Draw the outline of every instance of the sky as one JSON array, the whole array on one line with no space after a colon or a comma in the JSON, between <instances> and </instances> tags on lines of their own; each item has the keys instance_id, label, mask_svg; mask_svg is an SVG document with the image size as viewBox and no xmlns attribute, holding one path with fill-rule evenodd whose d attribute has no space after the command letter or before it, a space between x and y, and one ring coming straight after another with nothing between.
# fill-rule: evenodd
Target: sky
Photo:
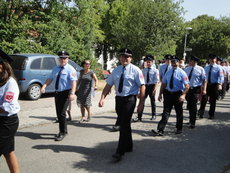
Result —
<instances>
[{"instance_id":1,"label":"sky","mask_svg":"<svg viewBox=\"0 0 230 173\"><path fill-rule=\"evenodd\" d=\"M185 10L186 12L184 16L182 17L184 17L186 21L190 21L200 15L206 14L209 16L213 16L218 19L219 18L222 16L225 16L230 17L230 0L184 0L184 1L181 5ZM176 0L178 1L180 0Z\"/></svg>"}]
</instances>

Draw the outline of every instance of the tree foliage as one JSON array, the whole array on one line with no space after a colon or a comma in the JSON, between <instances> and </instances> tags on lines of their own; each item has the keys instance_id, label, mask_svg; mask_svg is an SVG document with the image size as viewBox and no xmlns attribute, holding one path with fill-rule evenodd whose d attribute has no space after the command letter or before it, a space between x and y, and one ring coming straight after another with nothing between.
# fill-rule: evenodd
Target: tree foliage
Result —
<instances>
[{"instance_id":1,"label":"tree foliage","mask_svg":"<svg viewBox=\"0 0 230 173\"><path fill-rule=\"evenodd\" d=\"M190 22L184 23L183 19L181 16L184 12L179 3L172 0L74 0L0 0L0 48L4 50L8 53L48 53L55 54L60 50L67 50L70 54L72 59L79 62L86 58L91 60L95 68L97 67L96 58L103 54L105 64L107 59L116 55L116 51L120 48L124 47L128 47L134 51L134 61L138 61L142 56L150 53L154 55L159 59L168 53L182 55L183 49L185 31L185 27L189 26L193 28L192 32L188 36L188 45L194 49L192 53L202 58L213 52L221 56L226 56L229 54L230 40L230 20L227 16L220 19L204 15L197 18Z\"/></svg>"}]
</instances>

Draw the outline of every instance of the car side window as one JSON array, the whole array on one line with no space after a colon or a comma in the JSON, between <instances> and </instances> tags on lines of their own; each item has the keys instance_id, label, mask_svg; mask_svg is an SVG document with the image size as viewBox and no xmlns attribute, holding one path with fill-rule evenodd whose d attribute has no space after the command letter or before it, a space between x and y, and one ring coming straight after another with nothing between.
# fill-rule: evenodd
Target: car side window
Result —
<instances>
[{"instance_id":1,"label":"car side window","mask_svg":"<svg viewBox=\"0 0 230 173\"><path fill-rule=\"evenodd\" d=\"M41 63L41 58L37 59L36 59L32 61L30 68L33 69L40 69Z\"/></svg>"},{"instance_id":2,"label":"car side window","mask_svg":"<svg viewBox=\"0 0 230 173\"><path fill-rule=\"evenodd\" d=\"M53 68L54 66L55 68L56 64L55 58L50 58L52 57L48 58L43 58L42 67L41 69L48 70L54 69Z\"/></svg>"}]
</instances>

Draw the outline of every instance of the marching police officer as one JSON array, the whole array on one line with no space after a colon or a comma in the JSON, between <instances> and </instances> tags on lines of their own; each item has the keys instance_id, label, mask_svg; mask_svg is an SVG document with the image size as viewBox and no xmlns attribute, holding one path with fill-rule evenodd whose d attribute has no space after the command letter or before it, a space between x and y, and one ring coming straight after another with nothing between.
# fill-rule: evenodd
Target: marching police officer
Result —
<instances>
[{"instance_id":1,"label":"marching police officer","mask_svg":"<svg viewBox=\"0 0 230 173\"><path fill-rule=\"evenodd\" d=\"M168 121L173 105L175 108L177 121L176 124L177 131L176 129L176 134L180 134L182 133L183 123L183 108L182 108L185 97L189 89L189 82L187 74L180 68L179 67L179 58L175 56L174 56L171 61L172 69L171 69L167 72L163 78L159 95L158 100L161 101L162 99L162 93L164 92L165 96L164 97L164 106L163 111L162 118L158 124L157 131L158 129L157 135L162 136L163 136L165 127ZM155 133L154 129L153 132Z\"/></svg>"},{"instance_id":2,"label":"marching police officer","mask_svg":"<svg viewBox=\"0 0 230 173\"><path fill-rule=\"evenodd\" d=\"M163 78L167 71L171 69L172 68L171 63L171 61L172 55L168 54L167 55L166 54L164 58L165 62L165 63L160 66L160 71L159 69L160 76L160 80L161 82Z\"/></svg>"},{"instance_id":3,"label":"marching police officer","mask_svg":"<svg viewBox=\"0 0 230 173\"><path fill-rule=\"evenodd\" d=\"M145 99L149 96L151 102L152 114L152 118L150 119L154 119L156 116L156 111L155 96L156 92L159 82L159 70L154 67L153 66L154 56L150 55L146 55L146 56L144 59L147 65L147 68L145 68L142 70L145 80L145 84L146 88L145 93ZM142 111L138 113L138 117L133 119L134 122L141 121L142 121L142 119L143 109Z\"/></svg>"},{"instance_id":4,"label":"marching police officer","mask_svg":"<svg viewBox=\"0 0 230 173\"><path fill-rule=\"evenodd\" d=\"M189 82L190 87L188 92L186 96L186 98L188 106L187 106L189 110L189 121L190 127L191 129L195 128L196 117L197 113L197 104L199 95L202 90L202 94L206 95L206 76L203 67L197 65L198 61L199 63L199 58L195 56L191 56L189 63L189 66L185 68L185 72L187 73L190 84Z\"/></svg>"},{"instance_id":5,"label":"marching police officer","mask_svg":"<svg viewBox=\"0 0 230 173\"><path fill-rule=\"evenodd\" d=\"M121 65L114 69L112 73L106 81L107 83L103 90L99 103L99 107L102 107L104 104L104 100L107 95L110 91L112 86L115 85L115 91L116 95L115 99L116 107L116 111L120 124L120 133L118 145L117 149L113 157L116 161L120 161L125 152L130 152L133 150L133 146L131 130L131 118L135 108L136 102L136 96L140 90L140 97L139 104L137 108L138 113L143 109L144 105L145 84L143 75L141 70L137 67L131 63L132 57L132 50L125 48L119 51Z\"/></svg>"},{"instance_id":6,"label":"marching police officer","mask_svg":"<svg viewBox=\"0 0 230 173\"><path fill-rule=\"evenodd\" d=\"M223 89L222 88L222 84L224 81L224 77L222 69L219 65L216 64L216 55L210 54L209 57L209 62L210 64L203 69L205 69L207 85L207 94L202 96L202 98L199 111L198 112L199 117L202 118L203 118L205 107L209 96L210 109L209 110L209 119L214 119L215 114L216 102L219 96L219 90Z\"/></svg>"},{"instance_id":7,"label":"marching police officer","mask_svg":"<svg viewBox=\"0 0 230 173\"><path fill-rule=\"evenodd\" d=\"M73 101L75 97L76 83L77 78L76 71L72 66L68 64L68 61L69 53L65 51L60 51L58 53L60 65L53 68L52 72L50 76L42 87L41 92L43 93L45 92L45 88L53 81L55 82L55 90L56 88L55 97L55 102L56 112L59 124L59 132L56 136L55 140L57 141L61 141L67 134L67 133L66 112L70 101Z\"/></svg>"}]
</instances>

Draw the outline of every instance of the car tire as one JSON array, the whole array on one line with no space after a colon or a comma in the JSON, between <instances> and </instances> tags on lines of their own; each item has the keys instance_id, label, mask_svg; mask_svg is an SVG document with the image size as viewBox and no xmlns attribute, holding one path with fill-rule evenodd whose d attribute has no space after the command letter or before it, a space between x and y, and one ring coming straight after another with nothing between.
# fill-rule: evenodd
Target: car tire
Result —
<instances>
[{"instance_id":1,"label":"car tire","mask_svg":"<svg viewBox=\"0 0 230 173\"><path fill-rule=\"evenodd\" d=\"M38 84L33 84L31 85L30 85L27 91L26 95L29 100L38 100L41 96L41 86Z\"/></svg>"}]
</instances>

